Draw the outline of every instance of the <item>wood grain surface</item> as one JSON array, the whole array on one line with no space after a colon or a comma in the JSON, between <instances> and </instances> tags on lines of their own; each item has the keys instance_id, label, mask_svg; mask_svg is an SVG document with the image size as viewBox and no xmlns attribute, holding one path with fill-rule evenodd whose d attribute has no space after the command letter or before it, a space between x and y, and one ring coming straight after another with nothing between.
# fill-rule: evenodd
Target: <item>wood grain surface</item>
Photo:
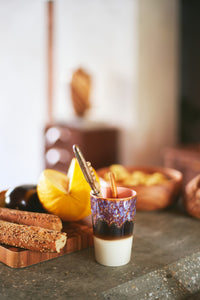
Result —
<instances>
[{"instance_id":1,"label":"wood grain surface","mask_svg":"<svg viewBox=\"0 0 200 300\"><path fill-rule=\"evenodd\" d=\"M93 246L93 232L91 223L88 219L77 222L71 222L67 223L67 222L63 224L63 229L62 231L67 233L67 242L65 246L60 253L47 253L35 252L28 250L18 248L4 245L0 245L0 261L10 267L15 268L21 268L29 266L45 261L70 253L87 248Z\"/></svg>"}]
</instances>

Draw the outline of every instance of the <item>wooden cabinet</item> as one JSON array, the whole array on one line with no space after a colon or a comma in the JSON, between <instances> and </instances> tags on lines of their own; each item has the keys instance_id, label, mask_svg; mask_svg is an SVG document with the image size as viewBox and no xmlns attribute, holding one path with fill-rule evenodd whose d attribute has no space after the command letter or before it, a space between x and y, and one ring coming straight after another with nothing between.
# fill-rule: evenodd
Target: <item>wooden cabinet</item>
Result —
<instances>
[{"instance_id":1,"label":"wooden cabinet","mask_svg":"<svg viewBox=\"0 0 200 300\"><path fill-rule=\"evenodd\" d=\"M200 173L200 144L189 144L191 145L187 145L174 148L169 148L165 149L164 154L164 166L167 167L176 169L182 172L183 174L183 186L184 186L191 180Z\"/></svg>"},{"instance_id":2,"label":"wooden cabinet","mask_svg":"<svg viewBox=\"0 0 200 300\"><path fill-rule=\"evenodd\" d=\"M80 148L85 158L91 162L93 167L96 169L115 163L118 163L118 146L119 132L117 128L112 127L104 125L92 126L85 126L69 124L60 124L57 123L46 126L44 134L45 136L45 168L49 168L57 170L64 172L67 172L71 160L74 156L73 150L72 148L73 144L77 144Z\"/></svg>"}]
</instances>

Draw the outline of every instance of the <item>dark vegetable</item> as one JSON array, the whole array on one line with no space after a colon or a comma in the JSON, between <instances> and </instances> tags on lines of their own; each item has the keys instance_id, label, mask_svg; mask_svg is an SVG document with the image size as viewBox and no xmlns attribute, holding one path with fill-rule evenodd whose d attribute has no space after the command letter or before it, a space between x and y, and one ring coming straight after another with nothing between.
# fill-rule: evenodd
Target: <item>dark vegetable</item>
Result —
<instances>
[{"instance_id":1,"label":"dark vegetable","mask_svg":"<svg viewBox=\"0 0 200 300\"><path fill-rule=\"evenodd\" d=\"M42 206L37 195L36 186L37 185L22 185L10 189L6 192L5 199L5 206L8 208L23 210L27 211L38 212L46 212Z\"/></svg>"}]
</instances>

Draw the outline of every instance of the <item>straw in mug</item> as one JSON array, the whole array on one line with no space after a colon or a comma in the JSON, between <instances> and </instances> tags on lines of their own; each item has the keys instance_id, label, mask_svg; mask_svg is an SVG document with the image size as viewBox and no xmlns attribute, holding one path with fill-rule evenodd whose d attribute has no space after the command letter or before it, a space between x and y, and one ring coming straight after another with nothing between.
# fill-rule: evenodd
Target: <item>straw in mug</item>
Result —
<instances>
[{"instance_id":1,"label":"straw in mug","mask_svg":"<svg viewBox=\"0 0 200 300\"><path fill-rule=\"evenodd\" d=\"M114 173L113 172L109 172L109 178L111 187L112 197L114 198L118 198L117 187Z\"/></svg>"}]
</instances>

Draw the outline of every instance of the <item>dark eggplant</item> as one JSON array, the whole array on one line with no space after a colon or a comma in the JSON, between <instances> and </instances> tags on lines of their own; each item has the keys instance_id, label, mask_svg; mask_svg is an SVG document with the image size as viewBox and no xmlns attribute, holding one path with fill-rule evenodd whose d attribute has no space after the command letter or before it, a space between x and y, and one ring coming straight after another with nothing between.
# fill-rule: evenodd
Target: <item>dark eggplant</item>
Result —
<instances>
[{"instance_id":1,"label":"dark eggplant","mask_svg":"<svg viewBox=\"0 0 200 300\"><path fill-rule=\"evenodd\" d=\"M12 188L11 188L6 192L5 199L5 206L6 208L17 209L26 211L39 212L46 212L41 204L37 195L36 185L28 184L24 185L22 185Z\"/></svg>"}]
</instances>

